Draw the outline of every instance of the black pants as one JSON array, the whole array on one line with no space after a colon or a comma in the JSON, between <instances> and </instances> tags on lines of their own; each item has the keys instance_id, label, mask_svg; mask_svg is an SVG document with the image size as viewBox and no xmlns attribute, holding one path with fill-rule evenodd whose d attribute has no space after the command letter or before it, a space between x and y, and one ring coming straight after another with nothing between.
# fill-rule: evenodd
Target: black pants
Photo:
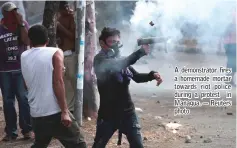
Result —
<instances>
[{"instance_id":1,"label":"black pants","mask_svg":"<svg viewBox=\"0 0 237 148\"><path fill-rule=\"evenodd\" d=\"M69 127L65 127L61 122L61 112L56 114L44 117L32 118L33 130L35 134L35 141L32 147L30 148L47 148L50 142L53 137L57 139L63 144L65 148L85 148L87 147L83 136L81 132L78 124L72 114L70 114L70 116L72 120L72 125Z\"/></svg>"},{"instance_id":2,"label":"black pants","mask_svg":"<svg viewBox=\"0 0 237 148\"><path fill-rule=\"evenodd\" d=\"M123 134L125 134L129 142L130 146L130 148L143 148L143 143L140 128L141 130L139 123L138 124L138 119L136 114L135 112L130 115L126 116L126 114L124 117L120 122L116 121L107 121L102 119L98 119L97 124L96 132L96 136L94 140L94 143L92 148L105 148L109 140L117 129L120 129Z\"/></svg>"}]
</instances>

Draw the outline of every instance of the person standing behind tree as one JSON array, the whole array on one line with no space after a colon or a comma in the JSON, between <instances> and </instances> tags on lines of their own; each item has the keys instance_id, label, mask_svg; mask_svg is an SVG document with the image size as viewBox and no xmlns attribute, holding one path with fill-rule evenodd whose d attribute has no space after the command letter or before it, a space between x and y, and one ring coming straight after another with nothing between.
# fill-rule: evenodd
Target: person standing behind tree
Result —
<instances>
[{"instance_id":1,"label":"person standing behind tree","mask_svg":"<svg viewBox=\"0 0 237 148\"><path fill-rule=\"evenodd\" d=\"M19 106L19 124L25 139L29 139L32 135L31 131L32 129L30 115L30 110L27 98L27 91L25 87L21 71L21 66L20 59L21 53L27 50L27 46L29 45L29 40L27 34L28 27L28 23L22 19L22 15L17 12L17 8L15 4L11 2L8 2L3 4L1 9L3 16L0 27L0 84L2 92L3 98L3 106L6 125L5 128L6 135L3 139L3 141L15 140L18 136L17 131L17 116L15 106L15 98L16 96Z\"/></svg>"},{"instance_id":2,"label":"person standing behind tree","mask_svg":"<svg viewBox=\"0 0 237 148\"><path fill-rule=\"evenodd\" d=\"M75 52L75 23L74 19L73 12L70 8L68 2L64 1L60 1L59 11L59 15L60 15L57 21L57 37L59 42L58 43L58 47L63 50L64 54L64 63L66 70L64 78L65 83L66 95L67 102L69 110L72 112L74 111L74 107L76 91L76 85L77 81L76 77L77 71L77 66L76 64L77 56Z\"/></svg>"}]
</instances>

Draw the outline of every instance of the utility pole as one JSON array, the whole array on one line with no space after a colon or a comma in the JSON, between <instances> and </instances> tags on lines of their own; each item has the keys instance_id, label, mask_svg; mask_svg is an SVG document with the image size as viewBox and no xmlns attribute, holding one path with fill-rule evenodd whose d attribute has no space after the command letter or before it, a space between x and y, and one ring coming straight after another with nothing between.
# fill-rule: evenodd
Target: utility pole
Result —
<instances>
[{"instance_id":1,"label":"utility pole","mask_svg":"<svg viewBox=\"0 0 237 148\"><path fill-rule=\"evenodd\" d=\"M80 126L82 125L83 104L83 93L84 69L84 58L85 40L85 23L86 5L86 1L84 0L80 0L82 1L76 1L76 50L78 53L78 63L77 82L77 92L74 109L74 115L77 121Z\"/></svg>"}]
</instances>

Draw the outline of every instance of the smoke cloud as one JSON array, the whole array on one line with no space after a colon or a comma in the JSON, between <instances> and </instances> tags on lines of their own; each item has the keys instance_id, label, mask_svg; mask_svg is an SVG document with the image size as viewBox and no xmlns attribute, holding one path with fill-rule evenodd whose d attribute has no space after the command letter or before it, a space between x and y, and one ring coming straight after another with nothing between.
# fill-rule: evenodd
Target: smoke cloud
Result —
<instances>
[{"instance_id":1,"label":"smoke cloud","mask_svg":"<svg viewBox=\"0 0 237 148\"><path fill-rule=\"evenodd\" d=\"M131 33L134 41L135 38L144 37L156 36L165 37L170 37L169 43L178 43L184 36L186 34L185 36L190 39L195 38L197 41L197 45L202 48L202 51L206 53L211 52L216 52L218 43L220 38L226 29L227 26L232 22L234 17L233 13L236 8L236 4L235 0L170 0L158 0L154 1L144 0L136 2L136 6L133 15L130 20L130 28L133 33ZM149 24L152 21L154 23L154 27Z\"/></svg>"}]
</instances>

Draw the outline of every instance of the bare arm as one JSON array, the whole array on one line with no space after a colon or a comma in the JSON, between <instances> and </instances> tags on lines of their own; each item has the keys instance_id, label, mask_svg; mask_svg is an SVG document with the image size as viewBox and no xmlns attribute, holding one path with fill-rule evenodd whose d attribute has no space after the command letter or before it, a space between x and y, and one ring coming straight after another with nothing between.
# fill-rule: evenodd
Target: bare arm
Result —
<instances>
[{"instance_id":1,"label":"bare arm","mask_svg":"<svg viewBox=\"0 0 237 148\"><path fill-rule=\"evenodd\" d=\"M16 18L16 20L20 28L19 27L20 31L20 38L23 43L28 46L29 44L28 32L29 26L27 22L23 20L23 16L19 13L16 11L14 11L14 14ZM21 25L25 24L24 25L24 26Z\"/></svg>"},{"instance_id":2,"label":"bare arm","mask_svg":"<svg viewBox=\"0 0 237 148\"><path fill-rule=\"evenodd\" d=\"M55 95L58 101L58 103L63 114L68 112L67 102L66 104L65 90L63 78L63 72L64 66L63 59L64 61L63 52L60 50L59 50L54 54L53 59L53 68L54 66L53 75L53 87Z\"/></svg>"},{"instance_id":3,"label":"bare arm","mask_svg":"<svg viewBox=\"0 0 237 148\"><path fill-rule=\"evenodd\" d=\"M25 26L23 28L21 25L20 29L20 33L21 37L20 37L22 42L26 45L28 46L29 44L28 31L28 27L29 29L28 23L24 21Z\"/></svg>"}]
</instances>

